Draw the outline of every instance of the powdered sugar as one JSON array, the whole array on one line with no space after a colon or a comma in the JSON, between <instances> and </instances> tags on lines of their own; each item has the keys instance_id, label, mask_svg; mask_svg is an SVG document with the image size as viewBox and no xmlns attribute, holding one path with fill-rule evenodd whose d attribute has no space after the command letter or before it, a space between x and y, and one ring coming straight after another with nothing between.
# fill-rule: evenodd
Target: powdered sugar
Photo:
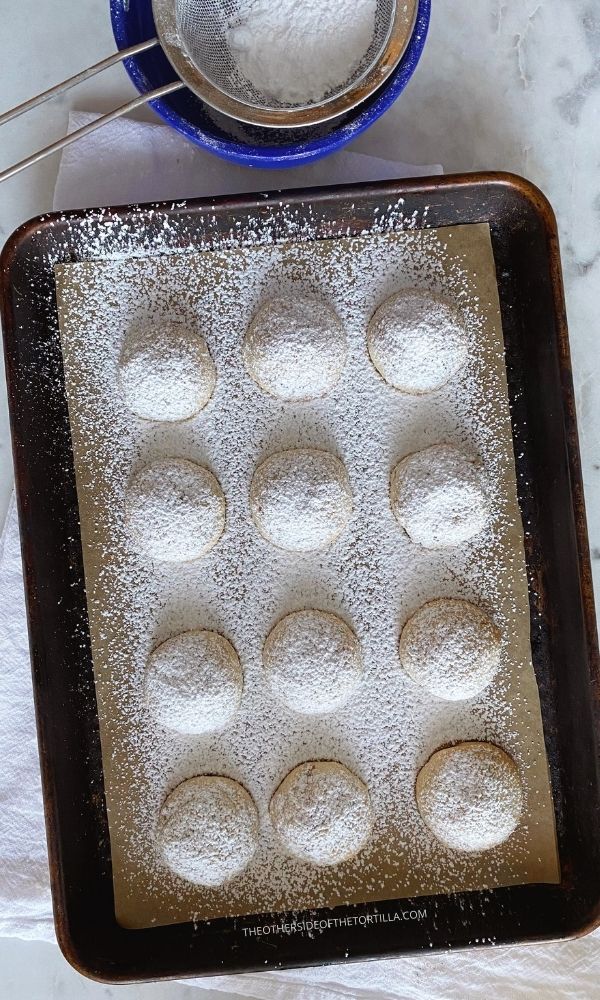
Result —
<instances>
[{"instance_id":1,"label":"powdered sugar","mask_svg":"<svg viewBox=\"0 0 600 1000\"><path fill-rule=\"evenodd\" d=\"M480 852L497 846L509 838L519 824L523 803L523 794L518 770L511 758L499 748L488 743L467 742L436 752L419 773L416 786L417 803L422 817L437 838L453 850L468 852Z\"/></svg>"},{"instance_id":2,"label":"powdered sugar","mask_svg":"<svg viewBox=\"0 0 600 1000\"><path fill-rule=\"evenodd\" d=\"M428 603L418 610L405 625L401 635L399 651L403 667L409 676L436 697L453 701L458 701L475 697L492 681L500 666L502 638L500 631L484 612L469 602L452 599L440 599Z\"/></svg>"},{"instance_id":3,"label":"powdered sugar","mask_svg":"<svg viewBox=\"0 0 600 1000\"><path fill-rule=\"evenodd\" d=\"M262 306L248 328L243 347L244 360L250 374L265 390L278 398L289 401L302 401L321 397L331 390L340 377L347 357L346 337L338 317L328 304L313 297L293 295L272 298Z\"/></svg>"},{"instance_id":4,"label":"powdered sugar","mask_svg":"<svg viewBox=\"0 0 600 1000\"><path fill-rule=\"evenodd\" d=\"M128 485L126 501L126 520L133 544L152 559L178 563L198 559L216 543L225 529L225 499L216 478L206 469L186 460L169 459L152 463L136 473Z\"/></svg>"},{"instance_id":5,"label":"powdered sugar","mask_svg":"<svg viewBox=\"0 0 600 1000\"><path fill-rule=\"evenodd\" d=\"M294 856L317 865L335 865L355 856L368 841L373 823L369 794L365 785L347 768L337 762L306 762L293 770L277 789L270 803L270 814L275 830L288 851Z\"/></svg>"},{"instance_id":6,"label":"powdered sugar","mask_svg":"<svg viewBox=\"0 0 600 1000\"><path fill-rule=\"evenodd\" d=\"M239 659L232 645L217 633L204 630L179 634L159 645L149 656L144 679L144 694L146 707L154 718L169 729L185 734L199 734L222 729L232 718L240 704L243 687L243 675Z\"/></svg>"},{"instance_id":7,"label":"powdered sugar","mask_svg":"<svg viewBox=\"0 0 600 1000\"><path fill-rule=\"evenodd\" d=\"M216 776L204 776L187 780L175 788L161 809L157 829L156 840L160 853L171 871L190 882L205 886L220 886L244 870L255 852L258 840L258 814L252 799L243 787L230 779Z\"/></svg>"},{"instance_id":8,"label":"powdered sugar","mask_svg":"<svg viewBox=\"0 0 600 1000\"><path fill-rule=\"evenodd\" d=\"M391 481L391 501L393 510L399 522L413 541L429 549L453 547L470 540L482 532L489 517L489 505L481 484L480 472L471 459L453 446L440 443L406 457L393 470Z\"/></svg>"},{"instance_id":9,"label":"powdered sugar","mask_svg":"<svg viewBox=\"0 0 600 1000\"><path fill-rule=\"evenodd\" d=\"M75 454L111 836L119 862L114 871L117 918L131 928L188 919L386 899L555 877L554 831L538 705L529 644L529 612L513 457L494 269L487 227L410 232L419 220L403 218L400 204L363 223L377 232L345 239L317 208L304 214L289 206L251 213L222 238L229 248L214 250L216 224L186 244L184 220L178 230L167 217L163 238L154 237L162 217L140 216L140 235L109 219L105 242L89 251L104 256L106 243L121 258L62 268L61 299L64 353ZM440 745L464 739L490 740L507 748L526 777L525 820L504 849L470 858L447 851L430 834L415 808L414 783L420 766ZM180 781L198 774L228 775L247 789L259 808L259 847L242 876L200 893L166 870L155 850L156 819L165 797ZM248 325L263 301L303 291L326 300L340 317L348 342L347 364L330 394L311 402L283 403L263 391L247 373L240 348ZM210 468L227 499L227 529L214 547L195 563L153 565L129 543L122 513L131 472L170 454ZM245 682L241 705L224 731L190 739L165 731L142 710L145 662L157 643L190 629L212 629L227 637L240 656ZM156 425L134 418L115 389L123 337L134 321L200 318L218 378L211 404L185 425ZM428 397L403 396L380 379L369 359L365 344L369 320L379 304L407 286L441 292L459 304L469 326L469 358L449 386ZM424 602L443 596L471 599L495 619L503 634L501 669L485 693L467 704L436 701L406 677L399 664L398 643L403 624ZM368 786L373 814L372 836L356 858L324 869L290 858L274 833L267 809L274 792L292 768L307 761L338 761ZM326 548L298 554L277 548L257 531L250 512L250 486L256 469L273 454L300 448L327 452L344 463L354 506L345 530ZM453 549L427 550L410 542L390 510L390 474L402 457L445 440L479 458L490 515L480 536ZM283 615L312 607L337 615L351 627L360 641L365 674L343 707L323 716L300 715L275 698L263 665L263 644Z\"/></svg>"},{"instance_id":10,"label":"powdered sugar","mask_svg":"<svg viewBox=\"0 0 600 1000\"><path fill-rule=\"evenodd\" d=\"M438 295L422 290L407 290L390 298L378 308L369 325L368 344L370 356L376 368L389 384L407 393L424 394L441 388L458 372L468 357L468 336L464 321L455 305Z\"/></svg>"},{"instance_id":11,"label":"powdered sugar","mask_svg":"<svg viewBox=\"0 0 600 1000\"><path fill-rule=\"evenodd\" d=\"M316 610L306 610L287 615L276 626L266 640L263 657L269 681L276 696L294 711L309 715L317 715L339 709L354 691L362 676L362 660L359 643L353 631L339 617Z\"/></svg>"},{"instance_id":12,"label":"powdered sugar","mask_svg":"<svg viewBox=\"0 0 600 1000\"><path fill-rule=\"evenodd\" d=\"M279 548L292 552L310 552L330 545L347 526L352 510L352 495L347 473L341 461L332 454L316 449L295 449L273 454L259 466L253 477L250 489L250 503L253 518L261 534Z\"/></svg>"},{"instance_id":13,"label":"powdered sugar","mask_svg":"<svg viewBox=\"0 0 600 1000\"><path fill-rule=\"evenodd\" d=\"M302 105L320 101L333 91L338 90L350 79L368 52L374 35L377 0L291 0L240 0L226 36L227 43L241 75L250 82L258 93L281 104Z\"/></svg>"},{"instance_id":14,"label":"powdered sugar","mask_svg":"<svg viewBox=\"0 0 600 1000\"><path fill-rule=\"evenodd\" d=\"M120 384L126 403L134 414L146 420L175 422L190 419L207 404L214 390L216 378L215 367L202 337L180 324L167 322L158 329L148 325L131 329L125 341L120 361Z\"/></svg>"}]
</instances>

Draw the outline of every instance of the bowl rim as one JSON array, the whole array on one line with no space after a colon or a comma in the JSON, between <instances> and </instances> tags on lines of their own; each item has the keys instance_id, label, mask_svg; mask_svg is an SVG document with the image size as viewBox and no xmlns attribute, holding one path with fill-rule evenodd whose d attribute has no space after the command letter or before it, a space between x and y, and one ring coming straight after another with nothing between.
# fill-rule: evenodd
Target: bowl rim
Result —
<instances>
[{"instance_id":1,"label":"bowl rim","mask_svg":"<svg viewBox=\"0 0 600 1000\"><path fill-rule=\"evenodd\" d=\"M181 33L175 4L151 0L153 17L161 47L177 75L203 103L240 122L267 128L290 129L317 126L346 116L378 91L393 74L411 40L418 11L419 0L410 0L402 6L398 0L393 0L393 17L378 47L376 57L343 87L321 102L300 104L288 107L274 105L267 107L250 99L245 100L234 89L220 88L208 72L195 64L189 53Z\"/></svg>"},{"instance_id":2,"label":"bowl rim","mask_svg":"<svg viewBox=\"0 0 600 1000\"><path fill-rule=\"evenodd\" d=\"M164 122L198 146L228 161L247 166L276 169L296 166L316 161L339 150L367 129L384 114L404 90L419 63L427 37L431 13L431 0L418 0L416 16L412 34L403 55L394 71L370 103L359 108L356 115L322 137L276 145L257 145L232 138L221 138L181 116L171 105L168 97L152 101L148 104ZM111 23L117 47L122 50L145 39L131 36L127 30L127 15L134 0L110 0ZM139 93L147 92L147 79L137 57L130 57L122 63ZM139 3L148 3L151 7L151 0L135 0Z\"/></svg>"}]
</instances>

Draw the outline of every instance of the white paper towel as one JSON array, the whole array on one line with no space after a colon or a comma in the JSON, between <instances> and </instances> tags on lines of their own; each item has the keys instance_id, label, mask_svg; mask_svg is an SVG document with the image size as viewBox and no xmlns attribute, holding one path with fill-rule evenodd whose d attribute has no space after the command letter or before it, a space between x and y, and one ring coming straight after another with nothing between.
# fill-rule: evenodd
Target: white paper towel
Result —
<instances>
[{"instance_id":1,"label":"white paper towel","mask_svg":"<svg viewBox=\"0 0 600 1000\"><path fill-rule=\"evenodd\" d=\"M18 526L14 496L10 502L6 522L0 540L0 935L49 940L54 938L49 885L38 754L34 717Z\"/></svg>"},{"instance_id":2,"label":"white paper towel","mask_svg":"<svg viewBox=\"0 0 600 1000\"><path fill-rule=\"evenodd\" d=\"M385 961L197 980L196 986L259 1000L473 1000L564 997L587 1000L600 995L600 937L595 935L565 944L491 949L452 954L426 954ZM440 173L440 167L411 167L358 153L343 152L314 165L291 171L249 171L215 160L164 127L122 120L65 150L56 189L55 205L58 209L253 191L263 189ZM53 935L36 742L16 513L13 501L0 542L0 935L51 940ZM71 131L96 116L78 112L70 117Z\"/></svg>"},{"instance_id":3,"label":"white paper towel","mask_svg":"<svg viewBox=\"0 0 600 1000\"><path fill-rule=\"evenodd\" d=\"M441 165L414 166L362 153L342 151L311 165L290 169L269 170L245 168L222 160L198 148L170 128L121 118L67 148L63 153L55 191L54 206L58 209L182 199L364 181L382 180L443 173ZM69 132L99 117L86 112L75 112L70 115Z\"/></svg>"}]
</instances>

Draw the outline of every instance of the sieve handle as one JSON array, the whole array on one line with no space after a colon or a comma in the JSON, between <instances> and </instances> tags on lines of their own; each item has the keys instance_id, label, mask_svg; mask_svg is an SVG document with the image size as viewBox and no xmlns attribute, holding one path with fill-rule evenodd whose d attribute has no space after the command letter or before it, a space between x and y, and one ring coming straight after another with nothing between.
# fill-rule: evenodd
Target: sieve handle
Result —
<instances>
[{"instance_id":1,"label":"sieve handle","mask_svg":"<svg viewBox=\"0 0 600 1000\"><path fill-rule=\"evenodd\" d=\"M183 88L184 84L178 81L141 95L111 112L106 114L31 155L25 159L0 172L0 183L50 155L68 146L106 124L117 119L126 114L151 101L167 95Z\"/></svg>"},{"instance_id":2,"label":"sieve handle","mask_svg":"<svg viewBox=\"0 0 600 1000\"><path fill-rule=\"evenodd\" d=\"M31 99L0 115L0 127L12 120L55 97L59 96L68 90L129 57L137 55L158 45L158 39L155 37L124 50L119 51Z\"/></svg>"},{"instance_id":3,"label":"sieve handle","mask_svg":"<svg viewBox=\"0 0 600 1000\"><path fill-rule=\"evenodd\" d=\"M50 155L66 147L108 123L147 103L183 88L184 84L179 80L150 92L141 95L122 106L31 155L25 159L0 172L0 183ZM158 38L153 38L126 49L121 50L31 99L0 115L0 126L41 105L110 67L128 58L141 53L158 45Z\"/></svg>"}]
</instances>

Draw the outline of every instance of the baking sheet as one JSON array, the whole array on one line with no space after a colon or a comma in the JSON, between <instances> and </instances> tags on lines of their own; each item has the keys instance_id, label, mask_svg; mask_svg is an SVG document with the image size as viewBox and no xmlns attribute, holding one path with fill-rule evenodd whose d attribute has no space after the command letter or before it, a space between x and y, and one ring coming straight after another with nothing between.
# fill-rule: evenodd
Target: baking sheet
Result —
<instances>
[{"instance_id":1,"label":"baking sheet","mask_svg":"<svg viewBox=\"0 0 600 1000\"><path fill-rule=\"evenodd\" d=\"M165 257L90 262L57 267L57 286L65 373L78 489L90 624L99 709L117 917L127 927L369 901L559 879L553 810L529 637L529 609L521 523L518 511L501 326L489 227L484 225L182 254ZM333 549L292 562L256 537L245 500L251 471L266 453L295 445L330 447L351 467L368 462L374 485L368 496L355 496L358 516ZM526 785L525 819L508 844L476 857L452 856L429 835L414 809L413 784L418 769L439 745L464 739L491 739L506 748L519 763ZM330 297L343 318L350 339L350 362L336 390L322 402L285 406L265 399L240 367L239 344L249 317L270 290L299 283ZM261 814L261 845L249 871L218 891L192 887L166 872L155 857L152 838L155 815L165 794L181 780L196 773L225 773L241 781L256 798ZM260 659L263 640L282 614L307 605L341 613L361 635L366 669L360 704L367 721L356 731L357 705L310 724L268 706ZM123 492L132 471L150 459L170 454L194 459L214 469L230 502L227 536L204 561L187 568L146 567L131 550L122 526ZM370 369L363 344L366 322L376 305L398 288L414 284L446 290L469 312L473 334L471 360L460 380L432 398L407 398L391 391ZM155 644L181 629L211 627L234 639L245 671L245 701L232 727L218 736L188 741L160 731L140 708L140 682L146 656ZM268 825L268 796L293 766L305 759L339 759L365 778L371 789L377 817L373 841L357 858L334 869L318 870L281 856ZM441 440L462 444L482 455L495 512L492 534L454 552L424 552L403 538L389 512L389 470L402 455ZM483 604L500 623L506 638L501 675L486 696L465 704L431 703L399 671L396 650L400 626L425 599L459 595ZM195 324L206 338L220 373L217 394L198 418L177 428L144 424L127 414L116 391L118 356L129 324L143 315L159 322L172 314ZM392 600L388 629L370 635L373 602ZM248 601L257 559L264 560L261 601Z\"/></svg>"}]
</instances>

